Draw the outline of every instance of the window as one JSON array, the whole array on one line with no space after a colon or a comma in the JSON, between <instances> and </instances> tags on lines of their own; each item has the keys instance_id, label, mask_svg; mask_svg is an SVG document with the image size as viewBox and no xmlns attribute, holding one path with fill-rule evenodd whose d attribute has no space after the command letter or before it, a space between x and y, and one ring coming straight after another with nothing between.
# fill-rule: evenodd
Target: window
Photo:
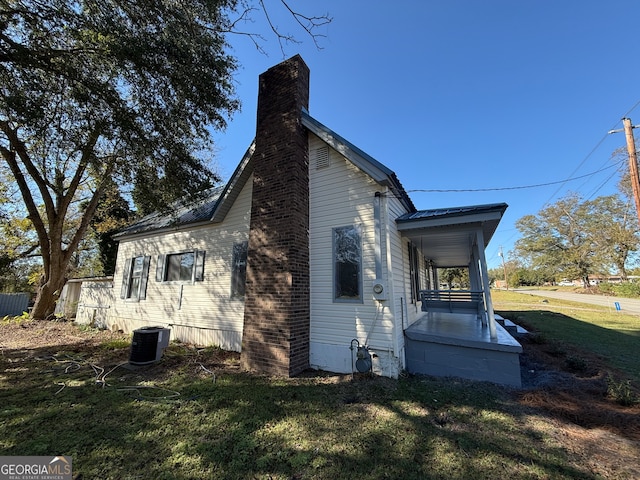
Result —
<instances>
[{"instance_id":1,"label":"window","mask_svg":"<svg viewBox=\"0 0 640 480\"><path fill-rule=\"evenodd\" d=\"M339 301L362 301L362 290L361 273L362 257L361 236L359 230L354 226L334 228L333 233L334 285L334 300Z\"/></svg>"},{"instance_id":2,"label":"window","mask_svg":"<svg viewBox=\"0 0 640 480\"><path fill-rule=\"evenodd\" d=\"M233 244L232 272L231 273L231 298L244 298L245 294L246 271L248 248L248 241Z\"/></svg>"},{"instance_id":3,"label":"window","mask_svg":"<svg viewBox=\"0 0 640 480\"><path fill-rule=\"evenodd\" d=\"M191 282L204 280L204 266L205 252L198 250L162 255L158 256L156 271L156 282Z\"/></svg>"},{"instance_id":4,"label":"window","mask_svg":"<svg viewBox=\"0 0 640 480\"><path fill-rule=\"evenodd\" d=\"M123 276L123 281L121 291L121 298L136 300L142 300L146 298L146 290L150 261L150 257L146 256L137 256L126 260Z\"/></svg>"},{"instance_id":5,"label":"window","mask_svg":"<svg viewBox=\"0 0 640 480\"><path fill-rule=\"evenodd\" d=\"M167 255L165 268L164 281L191 281L192 277L195 257L194 252L188 252L184 253Z\"/></svg>"}]
</instances>

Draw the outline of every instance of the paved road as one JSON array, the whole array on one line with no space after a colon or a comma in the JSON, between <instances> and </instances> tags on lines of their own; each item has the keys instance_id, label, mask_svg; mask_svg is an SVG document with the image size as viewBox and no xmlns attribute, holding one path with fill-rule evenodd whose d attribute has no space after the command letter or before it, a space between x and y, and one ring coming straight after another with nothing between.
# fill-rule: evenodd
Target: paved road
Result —
<instances>
[{"instance_id":1,"label":"paved road","mask_svg":"<svg viewBox=\"0 0 640 480\"><path fill-rule=\"evenodd\" d=\"M599 295L581 294L568 292L527 289L522 288L512 291L519 293L536 295L551 298L557 298L565 300L573 301L610 307L614 312L615 308L615 302L619 303L622 312L630 314L640 315L640 299L631 299Z\"/></svg>"}]
</instances>

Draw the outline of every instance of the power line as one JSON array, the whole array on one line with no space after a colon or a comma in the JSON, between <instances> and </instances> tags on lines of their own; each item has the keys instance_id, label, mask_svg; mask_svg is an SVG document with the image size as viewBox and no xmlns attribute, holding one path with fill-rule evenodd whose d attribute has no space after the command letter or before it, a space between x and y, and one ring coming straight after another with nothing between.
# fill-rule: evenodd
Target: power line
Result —
<instances>
[{"instance_id":1,"label":"power line","mask_svg":"<svg viewBox=\"0 0 640 480\"><path fill-rule=\"evenodd\" d=\"M571 174L570 179L582 166L591 156L602 144L608 136L608 134L605 134L580 163L574 170ZM563 184L544 202L543 207L549 203L557 194L561 190L564 185L566 182L556 182ZM579 178L584 178L590 175L586 175L582 177L576 177Z\"/></svg>"},{"instance_id":2,"label":"power line","mask_svg":"<svg viewBox=\"0 0 640 480\"><path fill-rule=\"evenodd\" d=\"M620 173L617 171L615 172L614 172L603 182L589 195L587 196L586 200L589 200L593 198L597 192L605 186L616 174L616 173Z\"/></svg>"},{"instance_id":3,"label":"power line","mask_svg":"<svg viewBox=\"0 0 640 480\"><path fill-rule=\"evenodd\" d=\"M571 174L570 177L576 173L582 166L591 156L602 144L609 134L607 132L601 139L585 157ZM562 185L547 199L543 205L543 207L547 205L558 193L562 189ZM640 100L635 103L623 117L624 118L628 116L634 109L640 105ZM620 122L619 119L611 128L610 130L614 129ZM558 183L563 183L562 181Z\"/></svg>"},{"instance_id":4,"label":"power line","mask_svg":"<svg viewBox=\"0 0 640 480\"><path fill-rule=\"evenodd\" d=\"M449 193L472 192L502 191L509 190L516 190L536 188L565 183L571 181L579 180L597 174L614 167L617 167L617 164L613 164L596 171L580 176L552 182L522 186L506 187L485 188L473 189L418 189L406 190L406 192L439 193Z\"/></svg>"}]
</instances>

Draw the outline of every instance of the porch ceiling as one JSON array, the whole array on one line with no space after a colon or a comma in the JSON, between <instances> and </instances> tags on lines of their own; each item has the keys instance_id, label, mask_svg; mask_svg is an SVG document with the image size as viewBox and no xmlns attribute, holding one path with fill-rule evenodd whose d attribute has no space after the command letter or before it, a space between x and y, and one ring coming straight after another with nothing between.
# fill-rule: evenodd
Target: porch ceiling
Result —
<instances>
[{"instance_id":1,"label":"porch ceiling","mask_svg":"<svg viewBox=\"0 0 640 480\"><path fill-rule=\"evenodd\" d=\"M507 207L505 203L419 211L414 213L404 215L396 219L396 223L403 236L407 238L420 249L426 258L431 260L438 267L461 267L469 265L471 257L472 247L478 231L482 231L484 242L483 249L488 245Z\"/></svg>"}]
</instances>

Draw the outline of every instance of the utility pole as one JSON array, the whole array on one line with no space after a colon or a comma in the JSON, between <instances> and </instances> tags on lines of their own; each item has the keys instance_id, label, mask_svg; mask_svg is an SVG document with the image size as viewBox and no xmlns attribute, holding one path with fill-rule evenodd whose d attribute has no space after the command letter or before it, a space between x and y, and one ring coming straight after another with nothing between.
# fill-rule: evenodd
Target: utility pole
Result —
<instances>
[{"instance_id":1,"label":"utility pole","mask_svg":"<svg viewBox=\"0 0 640 480\"><path fill-rule=\"evenodd\" d=\"M506 269L503 252L502 247L503 246L500 246L498 255L501 257L502 261L502 262L504 277L505 287L507 291L508 289L507 274Z\"/></svg>"},{"instance_id":2,"label":"utility pole","mask_svg":"<svg viewBox=\"0 0 640 480\"><path fill-rule=\"evenodd\" d=\"M624 129L622 130L612 130L607 133L615 133L624 131L626 139L629 161L629 168L634 199L639 223L640 223L640 177L638 171L638 167L635 143L632 129L639 127L637 126L632 126L631 119L627 118L622 118Z\"/></svg>"}]
</instances>

